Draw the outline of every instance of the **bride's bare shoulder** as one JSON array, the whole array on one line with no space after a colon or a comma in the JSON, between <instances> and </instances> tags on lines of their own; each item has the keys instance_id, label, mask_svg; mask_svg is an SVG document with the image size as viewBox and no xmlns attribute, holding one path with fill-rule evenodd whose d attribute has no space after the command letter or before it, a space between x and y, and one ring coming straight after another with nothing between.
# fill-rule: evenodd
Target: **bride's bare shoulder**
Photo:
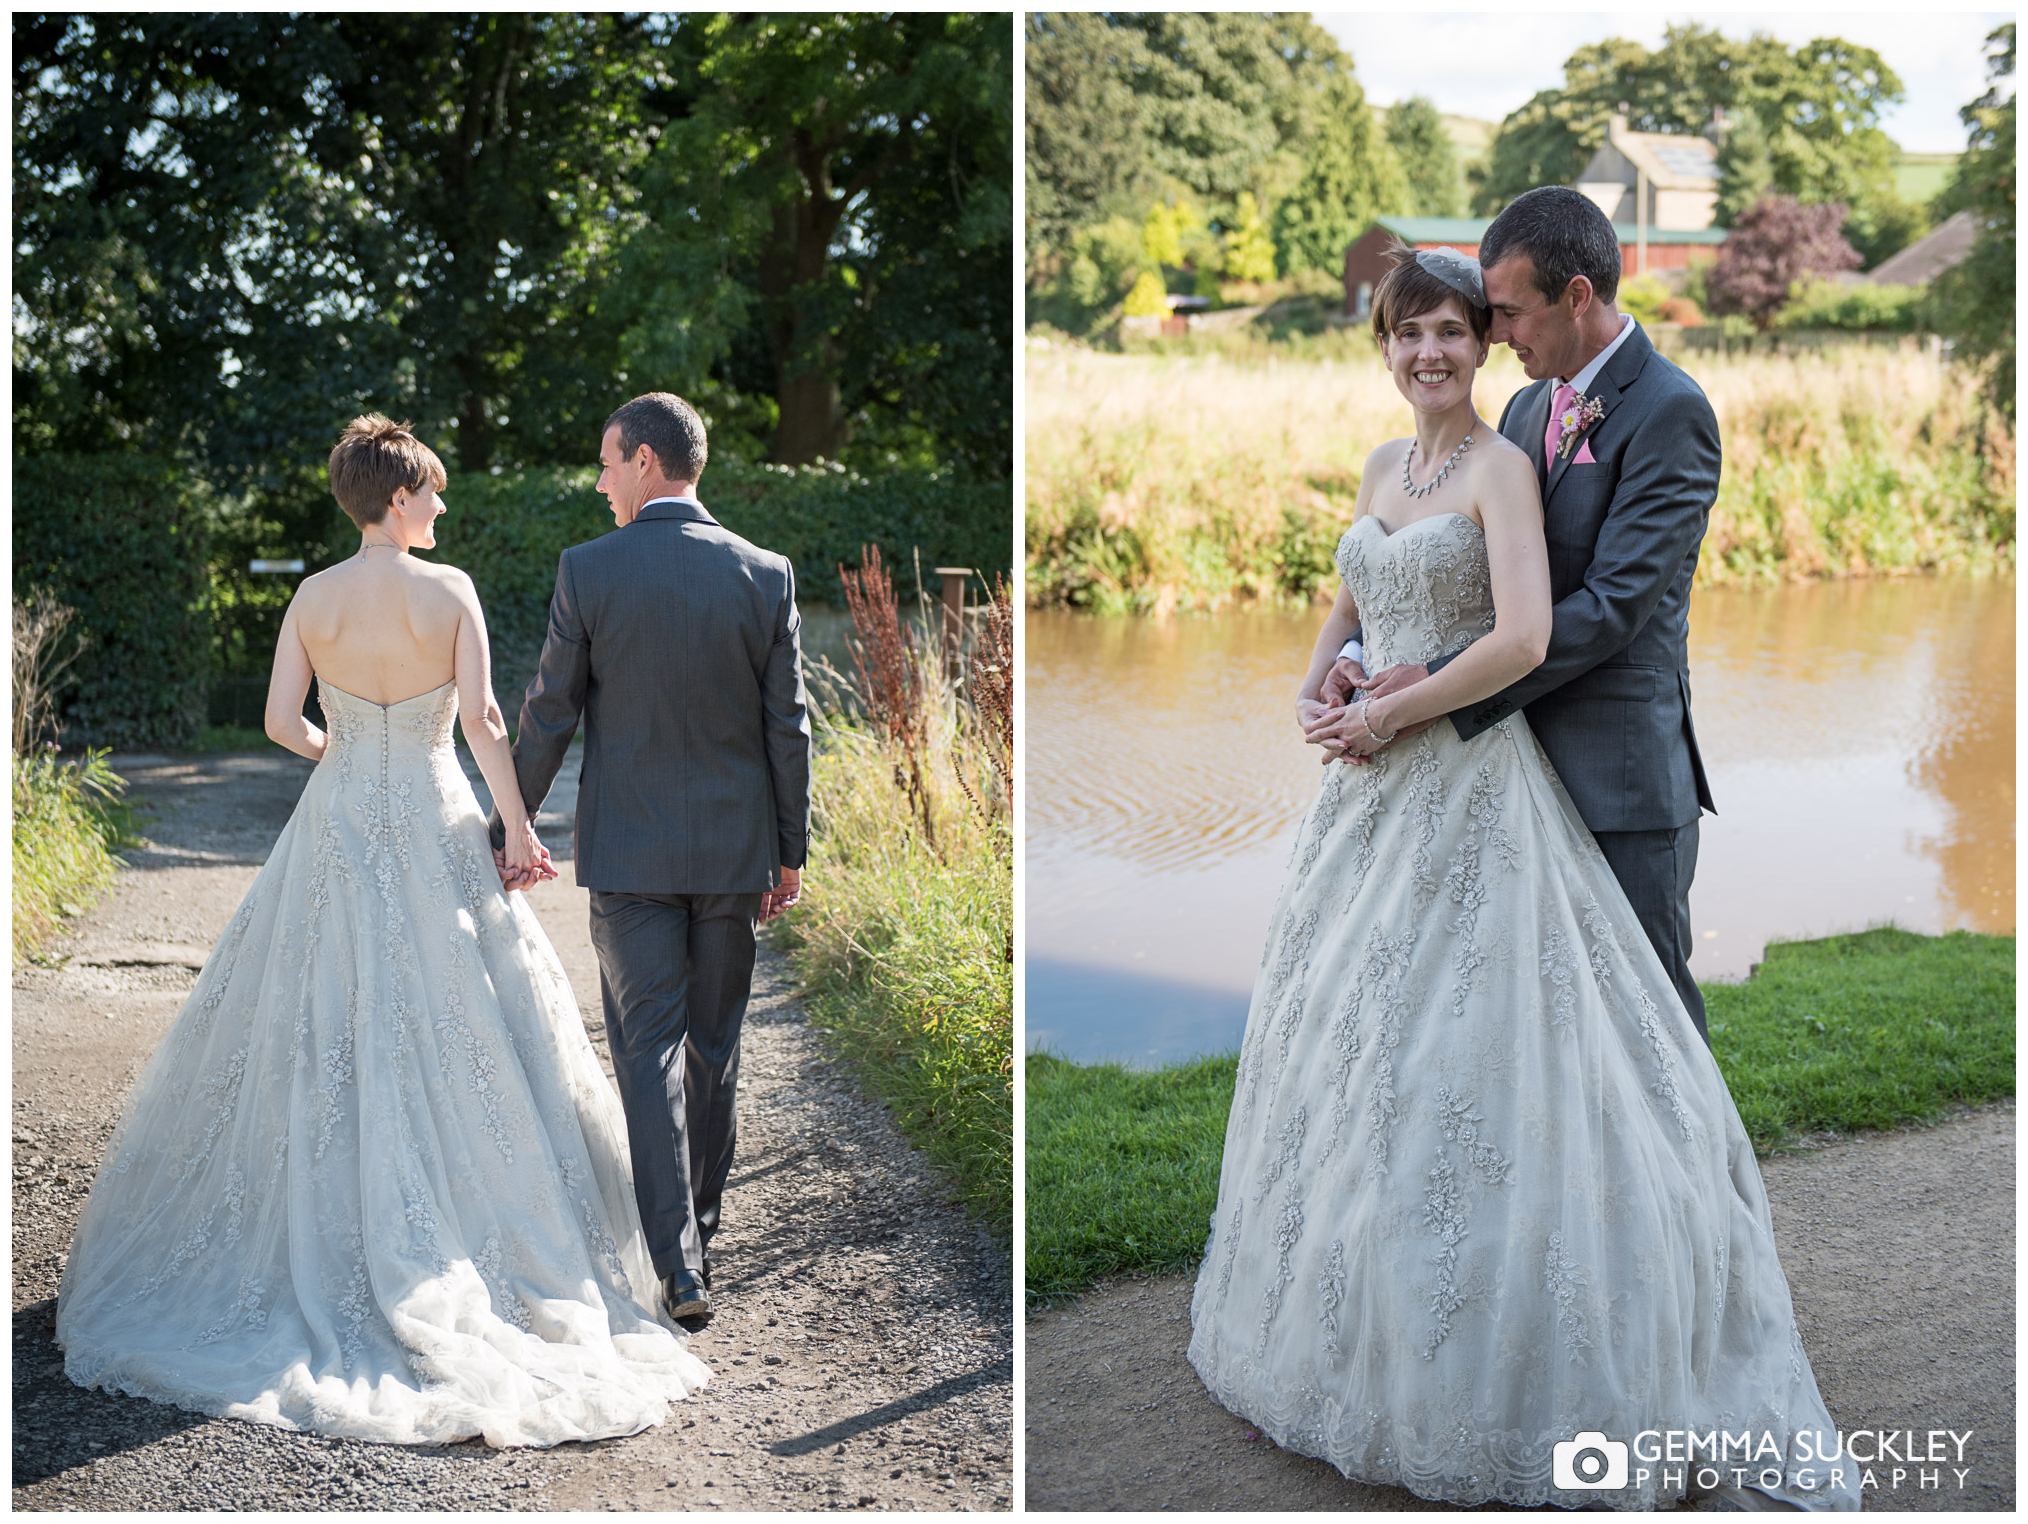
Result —
<instances>
[{"instance_id":1,"label":"bride's bare shoulder","mask_svg":"<svg viewBox=\"0 0 2028 1524\"><path fill-rule=\"evenodd\" d=\"M1483 459L1504 460L1508 462L1518 461L1532 468L1532 462L1526 450L1499 432L1497 428L1488 424L1480 432L1474 444L1475 450L1481 450Z\"/></svg>"},{"instance_id":2,"label":"bride's bare shoulder","mask_svg":"<svg viewBox=\"0 0 2028 1524\"><path fill-rule=\"evenodd\" d=\"M1413 442L1413 435L1383 441L1370 452L1365 463L1365 470L1369 473L1376 470L1388 470L1398 466Z\"/></svg>"}]
</instances>

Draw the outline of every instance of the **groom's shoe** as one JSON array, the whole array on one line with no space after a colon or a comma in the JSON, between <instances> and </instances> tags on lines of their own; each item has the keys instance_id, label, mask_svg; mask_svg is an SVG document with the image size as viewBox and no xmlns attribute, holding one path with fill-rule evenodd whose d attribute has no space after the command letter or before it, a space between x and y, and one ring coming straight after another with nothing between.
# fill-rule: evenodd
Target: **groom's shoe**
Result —
<instances>
[{"instance_id":1,"label":"groom's shoe","mask_svg":"<svg viewBox=\"0 0 2028 1524\"><path fill-rule=\"evenodd\" d=\"M701 1283L708 1294L712 1289L713 1261L708 1253L702 1255Z\"/></svg>"},{"instance_id":2,"label":"groom's shoe","mask_svg":"<svg viewBox=\"0 0 2028 1524\"><path fill-rule=\"evenodd\" d=\"M691 1332L699 1332L711 1322L713 1313L708 1291L697 1276L686 1269L680 1269L662 1278L662 1296L672 1320Z\"/></svg>"}]
</instances>

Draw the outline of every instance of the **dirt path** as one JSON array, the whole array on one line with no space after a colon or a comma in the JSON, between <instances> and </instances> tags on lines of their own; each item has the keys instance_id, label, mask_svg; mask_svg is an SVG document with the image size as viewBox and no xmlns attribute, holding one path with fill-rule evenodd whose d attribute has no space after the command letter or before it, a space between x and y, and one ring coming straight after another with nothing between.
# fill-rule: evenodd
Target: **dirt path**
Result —
<instances>
[{"instance_id":1,"label":"dirt path","mask_svg":"<svg viewBox=\"0 0 2028 1524\"><path fill-rule=\"evenodd\" d=\"M1965 1451L1969 1472L1961 1491L1949 1468L1925 1491L1915 1467L1875 1466L1863 1509L2013 1511L2015 1494L2014 1105L2011 1101L1962 1114L1932 1129L1870 1134L1763 1161L1780 1251L1819 1388L1843 1430L1976 1430ZM1211 1400L1186 1360L1191 1280L1167 1277L1109 1282L1070 1306L1029 1315L1026 1332L1026 1505L1033 1510L1415 1510L1435 1507L1399 1489L1354 1483L1323 1462L1282 1451Z\"/></svg>"},{"instance_id":2,"label":"dirt path","mask_svg":"<svg viewBox=\"0 0 2028 1524\"><path fill-rule=\"evenodd\" d=\"M53 1301L71 1233L122 1103L293 806L310 766L290 757L115 758L137 798L156 813L150 843L61 947L63 967L18 969L13 992L14 1507L18 1509L991 1509L1011 1506L1012 1320L1006 1257L961 1210L946 1203L929 1166L834 1062L802 1017L779 955L765 950L743 1043L739 1154L715 1251L718 1318L691 1346L714 1371L711 1384L657 1427L627 1439L533 1451L492 1451L477 1443L409 1449L301 1436L73 1387L52 1339ZM585 899L568 870L530 897L570 976L595 1046L605 1053ZM567 816L539 822L552 847L568 850Z\"/></svg>"}]
</instances>

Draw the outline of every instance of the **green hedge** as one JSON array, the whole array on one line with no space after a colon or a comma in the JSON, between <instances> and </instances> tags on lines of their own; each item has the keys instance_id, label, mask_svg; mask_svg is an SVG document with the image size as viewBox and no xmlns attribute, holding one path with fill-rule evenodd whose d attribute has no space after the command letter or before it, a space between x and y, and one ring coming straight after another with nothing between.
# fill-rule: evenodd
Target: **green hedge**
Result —
<instances>
[{"instance_id":1,"label":"green hedge","mask_svg":"<svg viewBox=\"0 0 2028 1524\"><path fill-rule=\"evenodd\" d=\"M1910 333L1921 329L1928 314L1926 285L1878 285L1861 282L1848 283L1814 280L1796 284L1775 322L1783 330L1819 328Z\"/></svg>"},{"instance_id":2,"label":"green hedge","mask_svg":"<svg viewBox=\"0 0 2028 1524\"><path fill-rule=\"evenodd\" d=\"M16 456L13 463L13 590L18 596L39 585L73 608L89 640L57 702L64 743L124 747L191 746L203 724L209 673L208 543L205 487L184 469L164 460L137 455L45 456Z\"/></svg>"},{"instance_id":3,"label":"green hedge","mask_svg":"<svg viewBox=\"0 0 2028 1524\"><path fill-rule=\"evenodd\" d=\"M709 465L698 494L725 528L786 557L796 566L798 598L803 603L840 603L838 564L858 565L864 544L879 545L902 590L911 589L917 554L933 593L937 585L929 570L939 564L967 564L990 579L1011 569L1013 548L1011 484L966 482L918 471L871 478L829 467L769 467L730 461ZM455 475L443 492L448 511L438 525L438 547L430 556L471 574L485 610L494 650L495 690L511 725L538 660L559 554L614 528L606 500L594 490L594 470L543 468L492 475Z\"/></svg>"},{"instance_id":4,"label":"green hedge","mask_svg":"<svg viewBox=\"0 0 2028 1524\"><path fill-rule=\"evenodd\" d=\"M60 710L67 743L125 746L192 746L204 721L215 674L210 624L214 596L226 641L244 667L232 714L213 718L257 725L268 651L293 579L247 585L240 565L208 567L208 498L203 484L174 464L137 455L35 456L15 458L15 591L42 584L75 608L91 640ZM918 470L871 478L833 467L771 467L726 460L709 466L700 495L727 528L794 561L802 602L839 603L838 564L858 564L864 544L878 545L905 592L913 585L912 565L966 564L991 577L1011 570L1014 539L1010 483L972 483ZM495 689L511 724L539 656L558 557L566 547L600 536L614 526L591 469L544 468L451 478L435 558L472 574L487 613L495 650ZM304 557L313 571L329 560L329 546L308 545L275 552Z\"/></svg>"}]
</instances>

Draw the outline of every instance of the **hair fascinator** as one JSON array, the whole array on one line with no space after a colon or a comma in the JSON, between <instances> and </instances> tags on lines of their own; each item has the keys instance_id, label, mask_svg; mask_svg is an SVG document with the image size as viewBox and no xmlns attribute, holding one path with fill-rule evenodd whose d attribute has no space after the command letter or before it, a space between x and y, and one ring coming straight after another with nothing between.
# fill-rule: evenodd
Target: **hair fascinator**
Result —
<instances>
[{"instance_id":1,"label":"hair fascinator","mask_svg":"<svg viewBox=\"0 0 2028 1524\"><path fill-rule=\"evenodd\" d=\"M1486 309L1487 305L1480 263L1451 247L1416 250L1414 257L1420 267L1455 290L1476 307Z\"/></svg>"}]
</instances>

